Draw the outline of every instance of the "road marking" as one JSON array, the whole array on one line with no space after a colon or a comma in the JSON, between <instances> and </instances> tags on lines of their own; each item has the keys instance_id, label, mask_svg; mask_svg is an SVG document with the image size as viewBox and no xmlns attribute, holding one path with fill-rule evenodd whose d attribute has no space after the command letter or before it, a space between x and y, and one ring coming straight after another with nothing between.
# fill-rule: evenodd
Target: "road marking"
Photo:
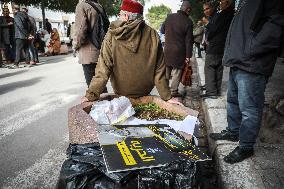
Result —
<instances>
[{"instance_id":1,"label":"road marking","mask_svg":"<svg viewBox=\"0 0 284 189\"><path fill-rule=\"evenodd\" d=\"M15 132L19 130L24 128L33 122L43 117L47 114L57 109L62 107L80 97L77 95L61 94L56 96L58 98L55 100L51 98L46 100L42 100L41 102L34 105L28 109L7 118L0 121L0 140L7 136L11 135Z\"/></svg>"},{"instance_id":2,"label":"road marking","mask_svg":"<svg viewBox=\"0 0 284 189\"><path fill-rule=\"evenodd\" d=\"M59 175L62 163L67 159L65 152L66 148L66 144L68 144L68 135L65 135L63 141L59 143L55 149L51 149L39 160L35 162L32 166L25 170L17 172L17 176L13 178L7 178L4 182L3 186L0 188L7 189L29 189L34 188L38 189L45 188L55 188Z\"/></svg>"}]
</instances>

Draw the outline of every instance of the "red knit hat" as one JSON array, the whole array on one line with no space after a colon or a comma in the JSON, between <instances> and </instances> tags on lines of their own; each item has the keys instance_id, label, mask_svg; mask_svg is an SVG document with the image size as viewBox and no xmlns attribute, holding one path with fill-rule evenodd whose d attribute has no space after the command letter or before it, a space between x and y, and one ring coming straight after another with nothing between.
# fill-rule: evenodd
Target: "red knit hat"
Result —
<instances>
[{"instance_id":1,"label":"red knit hat","mask_svg":"<svg viewBox=\"0 0 284 189\"><path fill-rule=\"evenodd\" d=\"M120 8L121 10L126 11L133 13L143 14L143 5L138 2L131 0L123 0L122 4Z\"/></svg>"}]
</instances>

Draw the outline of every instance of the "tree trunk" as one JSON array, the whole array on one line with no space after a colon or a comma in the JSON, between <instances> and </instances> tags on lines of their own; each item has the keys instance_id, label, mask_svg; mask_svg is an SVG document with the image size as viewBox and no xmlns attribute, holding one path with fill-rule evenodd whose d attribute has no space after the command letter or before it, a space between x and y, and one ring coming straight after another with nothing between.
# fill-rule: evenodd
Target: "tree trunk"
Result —
<instances>
[{"instance_id":1,"label":"tree trunk","mask_svg":"<svg viewBox=\"0 0 284 189\"><path fill-rule=\"evenodd\" d=\"M46 25L45 14L45 8L43 0L41 3L42 15L43 23L42 21L43 25L43 29L47 30L46 29Z\"/></svg>"}]
</instances>

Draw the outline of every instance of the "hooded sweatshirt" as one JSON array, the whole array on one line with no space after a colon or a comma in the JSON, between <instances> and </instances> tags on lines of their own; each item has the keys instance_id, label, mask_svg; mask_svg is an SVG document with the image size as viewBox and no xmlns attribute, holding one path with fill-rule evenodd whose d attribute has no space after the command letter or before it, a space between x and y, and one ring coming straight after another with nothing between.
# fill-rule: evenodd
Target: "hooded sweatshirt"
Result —
<instances>
[{"instance_id":1,"label":"hooded sweatshirt","mask_svg":"<svg viewBox=\"0 0 284 189\"><path fill-rule=\"evenodd\" d=\"M165 77L165 68L163 51L159 37L157 32L146 24L142 19L129 22L124 22L119 20L112 22L103 42L95 74L89 88L86 93L86 97L91 101L98 100L100 95L104 89L109 78L111 82L113 89L116 94L133 98L136 98L149 95L155 85L160 95L163 100L169 100L171 97L168 82Z\"/></svg>"}]
</instances>

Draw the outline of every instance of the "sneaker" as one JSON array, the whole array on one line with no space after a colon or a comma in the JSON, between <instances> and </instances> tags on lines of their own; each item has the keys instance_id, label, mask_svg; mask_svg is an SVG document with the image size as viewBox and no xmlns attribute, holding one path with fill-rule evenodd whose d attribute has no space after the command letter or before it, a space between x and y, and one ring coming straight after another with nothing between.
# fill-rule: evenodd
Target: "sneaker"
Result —
<instances>
[{"instance_id":1,"label":"sneaker","mask_svg":"<svg viewBox=\"0 0 284 189\"><path fill-rule=\"evenodd\" d=\"M224 161L227 163L232 164L240 162L254 155L254 151L253 148L242 148L238 146L235 149L226 156L224 157Z\"/></svg>"},{"instance_id":2,"label":"sneaker","mask_svg":"<svg viewBox=\"0 0 284 189\"><path fill-rule=\"evenodd\" d=\"M212 139L216 141L217 140L226 140L230 141L235 142L239 141L239 135L234 134L231 132L227 130L223 130L219 133L211 133L210 132L209 137Z\"/></svg>"}]
</instances>

